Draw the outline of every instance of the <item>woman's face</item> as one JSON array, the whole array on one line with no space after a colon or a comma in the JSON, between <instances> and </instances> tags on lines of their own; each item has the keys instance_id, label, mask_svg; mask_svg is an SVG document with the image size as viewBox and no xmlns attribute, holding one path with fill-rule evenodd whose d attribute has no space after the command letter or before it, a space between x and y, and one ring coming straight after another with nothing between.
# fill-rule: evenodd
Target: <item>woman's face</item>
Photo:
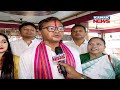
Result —
<instances>
[{"instance_id":1,"label":"woman's face","mask_svg":"<svg viewBox=\"0 0 120 90\"><path fill-rule=\"evenodd\" d=\"M1 35L0 36L0 53L5 53L3 52L7 51L8 47L8 43L6 39L6 38Z\"/></svg>"},{"instance_id":2,"label":"woman's face","mask_svg":"<svg viewBox=\"0 0 120 90\"><path fill-rule=\"evenodd\" d=\"M98 39L92 39L88 44L88 52L94 54L102 54L104 52L105 48L104 42L102 40Z\"/></svg>"}]
</instances>

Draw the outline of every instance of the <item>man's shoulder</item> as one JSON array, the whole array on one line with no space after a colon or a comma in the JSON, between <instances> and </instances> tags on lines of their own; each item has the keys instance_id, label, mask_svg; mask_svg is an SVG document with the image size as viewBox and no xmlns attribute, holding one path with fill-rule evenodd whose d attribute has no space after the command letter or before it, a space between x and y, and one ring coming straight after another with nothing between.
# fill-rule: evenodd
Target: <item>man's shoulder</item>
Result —
<instances>
[{"instance_id":1,"label":"man's shoulder","mask_svg":"<svg viewBox=\"0 0 120 90\"><path fill-rule=\"evenodd\" d=\"M66 45L66 47L68 47L72 53L76 53L79 54L78 50L75 50L77 49L69 45Z\"/></svg>"},{"instance_id":2,"label":"man's shoulder","mask_svg":"<svg viewBox=\"0 0 120 90\"><path fill-rule=\"evenodd\" d=\"M74 41L72 40L68 41L63 41L64 44L71 43Z\"/></svg>"},{"instance_id":3,"label":"man's shoulder","mask_svg":"<svg viewBox=\"0 0 120 90\"><path fill-rule=\"evenodd\" d=\"M10 44L16 44L24 40L21 39L17 39L19 40L11 41Z\"/></svg>"},{"instance_id":4,"label":"man's shoulder","mask_svg":"<svg viewBox=\"0 0 120 90\"><path fill-rule=\"evenodd\" d=\"M34 38L36 39L33 39L33 43L37 44L36 45L40 43L42 40L38 39Z\"/></svg>"},{"instance_id":5,"label":"man's shoulder","mask_svg":"<svg viewBox=\"0 0 120 90\"><path fill-rule=\"evenodd\" d=\"M37 46L33 46L35 47L31 47L25 50L21 55L22 56L32 56L32 55L35 51Z\"/></svg>"},{"instance_id":6,"label":"man's shoulder","mask_svg":"<svg viewBox=\"0 0 120 90\"><path fill-rule=\"evenodd\" d=\"M67 46L73 46L74 45L73 41L64 41L63 43Z\"/></svg>"}]
</instances>

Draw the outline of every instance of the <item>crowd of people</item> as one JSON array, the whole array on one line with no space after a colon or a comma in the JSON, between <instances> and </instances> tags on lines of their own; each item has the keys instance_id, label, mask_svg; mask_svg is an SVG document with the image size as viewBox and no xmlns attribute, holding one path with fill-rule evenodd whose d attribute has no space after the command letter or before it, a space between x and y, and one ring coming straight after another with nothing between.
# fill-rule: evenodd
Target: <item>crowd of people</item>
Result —
<instances>
[{"instance_id":1,"label":"crowd of people","mask_svg":"<svg viewBox=\"0 0 120 90\"><path fill-rule=\"evenodd\" d=\"M36 39L36 35L37 28L34 24L30 22L26 22L20 25L19 29L22 39L11 42L9 42L8 37L4 34L0 33L0 78L3 79L119 79L120 77L120 61L118 58L105 54L104 51L106 47L105 40L102 38L98 37L94 37L87 41L86 37L88 32L87 31L85 26L79 24L72 27L71 30L71 34L72 40L66 43L63 43L62 41L64 34L64 27L60 19L59 19L55 17L48 17L48 18L41 20L38 25L39 32L41 33L42 39L43 40ZM55 47L60 47L62 50L63 55L65 55L65 63L64 63L60 61L53 61L53 57L58 56L55 50L57 48ZM66 76L63 75L61 67L64 67L67 74Z\"/></svg>"}]
</instances>

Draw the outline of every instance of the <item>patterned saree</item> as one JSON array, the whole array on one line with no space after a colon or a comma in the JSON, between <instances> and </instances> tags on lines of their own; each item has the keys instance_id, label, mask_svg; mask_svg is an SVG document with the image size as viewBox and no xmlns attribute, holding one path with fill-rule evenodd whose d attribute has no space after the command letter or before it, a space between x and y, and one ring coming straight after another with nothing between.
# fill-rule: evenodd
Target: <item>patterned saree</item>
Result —
<instances>
[{"instance_id":1,"label":"patterned saree","mask_svg":"<svg viewBox=\"0 0 120 90\"><path fill-rule=\"evenodd\" d=\"M90 60L82 64L82 66L83 74L93 79L115 79L115 71L114 71L112 66L109 60L108 55L104 55L96 59L92 60ZM86 55L86 59L88 56L89 55Z\"/></svg>"}]
</instances>

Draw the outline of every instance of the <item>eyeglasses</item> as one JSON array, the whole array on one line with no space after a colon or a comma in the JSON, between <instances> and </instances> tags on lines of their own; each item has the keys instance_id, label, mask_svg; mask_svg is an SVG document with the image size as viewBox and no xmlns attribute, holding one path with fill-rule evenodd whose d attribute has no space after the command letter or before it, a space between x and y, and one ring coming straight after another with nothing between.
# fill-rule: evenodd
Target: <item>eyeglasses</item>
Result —
<instances>
[{"instance_id":1,"label":"eyeglasses","mask_svg":"<svg viewBox=\"0 0 120 90\"><path fill-rule=\"evenodd\" d=\"M50 26L46 27L45 27L41 29L46 29L47 28L48 31L52 32L56 30L57 28L57 30L62 32L63 30L64 32L64 27L62 26L57 27L53 26Z\"/></svg>"}]
</instances>

